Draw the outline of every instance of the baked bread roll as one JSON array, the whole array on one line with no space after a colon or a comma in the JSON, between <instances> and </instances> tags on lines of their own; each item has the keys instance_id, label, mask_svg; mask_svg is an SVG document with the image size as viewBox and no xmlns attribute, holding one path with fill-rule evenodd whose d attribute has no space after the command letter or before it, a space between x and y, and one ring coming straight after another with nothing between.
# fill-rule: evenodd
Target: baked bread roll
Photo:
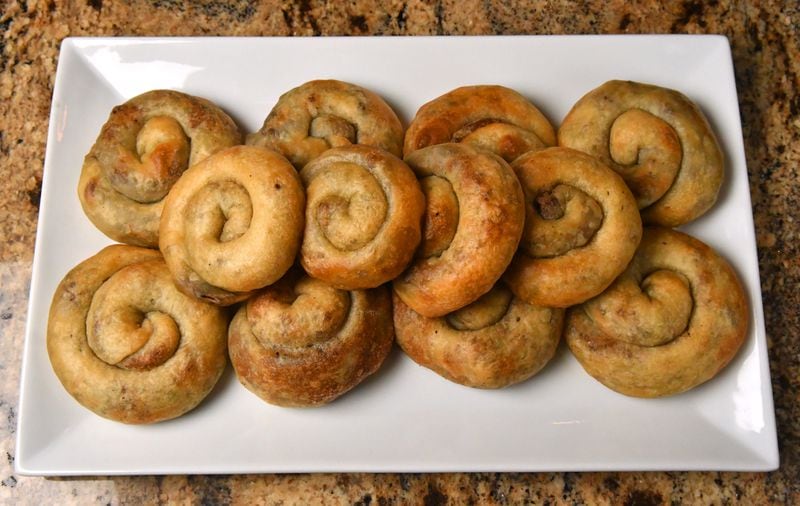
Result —
<instances>
[{"instance_id":1,"label":"baked bread roll","mask_svg":"<svg viewBox=\"0 0 800 506\"><path fill-rule=\"evenodd\" d=\"M328 403L351 389L378 369L391 349L394 335L392 326L391 299L387 287L358 291L342 291L305 275L298 269L294 269L277 283L258 293L238 310L229 329L229 354L238 378L243 385L268 403L284 406L312 406Z\"/></svg>"},{"instance_id":2,"label":"baked bread roll","mask_svg":"<svg viewBox=\"0 0 800 506\"><path fill-rule=\"evenodd\" d=\"M403 127L398 117L388 104L376 94L357 85L335 80L313 80L293 89L282 95L265 120L260 130L247 136L247 144L267 147L276 150L288 158L298 170L329 148L358 144L381 148L399 157L402 153Z\"/></svg>"},{"instance_id":3,"label":"baked bread roll","mask_svg":"<svg viewBox=\"0 0 800 506\"><path fill-rule=\"evenodd\" d=\"M569 311L565 334L570 349L587 372L609 388L626 395L640 397L657 397L675 394L688 390L714 377L735 355L745 339L748 326L748 308L742 286L730 265L709 247L698 240L680 232L661 227L647 227L636 255L625 272L601 295Z\"/></svg>"},{"instance_id":4,"label":"baked bread roll","mask_svg":"<svg viewBox=\"0 0 800 506\"><path fill-rule=\"evenodd\" d=\"M255 290L275 282L291 267L299 249L304 219L305 198L302 184L295 170L285 158L268 149L250 146L236 146L219 152L189 169L175 185L166 199L161 222L159 246L178 286L185 293L219 305L229 305L246 298Z\"/></svg>"},{"instance_id":5,"label":"baked bread roll","mask_svg":"<svg viewBox=\"0 0 800 506\"><path fill-rule=\"evenodd\" d=\"M177 417L197 406L214 387L226 365L226 331L228 320L223 310L185 295L177 290L158 251L129 246L115 245L106 248L77 266L65 276L55 292L50 310L47 332L47 350L54 371L66 390L81 404L102 417L130 424L152 423Z\"/></svg>"},{"instance_id":6,"label":"baked bread roll","mask_svg":"<svg viewBox=\"0 0 800 506\"><path fill-rule=\"evenodd\" d=\"M512 169L499 156L466 145L447 143L419 149L405 158L419 179L426 198L426 210L423 219L423 239L416 258L405 272L394 280L394 289L403 302L422 315L433 318L444 315L467 305L491 289L513 258L522 233L525 215L522 189Z\"/></svg>"},{"instance_id":7,"label":"baked bread roll","mask_svg":"<svg viewBox=\"0 0 800 506\"><path fill-rule=\"evenodd\" d=\"M517 296L533 304L551 307L567 307L584 301L602 292L623 271L634 254L641 237L641 219L632 195L622 179L599 160L583 153L565 148L549 148L542 151L526 153L512 164L525 192L527 217L525 228L517 255L505 275L505 279Z\"/></svg>"},{"instance_id":8,"label":"baked bread roll","mask_svg":"<svg viewBox=\"0 0 800 506\"><path fill-rule=\"evenodd\" d=\"M526 152L556 145L556 131L539 109L517 92L505 87L494 85L462 86L422 105L406 132L404 144L404 155L408 155L414 151L432 145L452 142L466 144L493 152L509 162Z\"/></svg>"},{"instance_id":9,"label":"baked bread roll","mask_svg":"<svg viewBox=\"0 0 800 506\"><path fill-rule=\"evenodd\" d=\"M84 162L78 185L78 193L81 204L87 216L97 228L113 240L139 246L157 248L159 223L164 198L174 183L188 167L201 161L217 151L241 143L242 136L232 119L215 105L204 99L169 90L156 90L142 94L114 108Z\"/></svg>"},{"instance_id":10,"label":"baked bread roll","mask_svg":"<svg viewBox=\"0 0 800 506\"><path fill-rule=\"evenodd\" d=\"M599 158L623 177L635 196L645 223L675 227L693 220L704 213L715 203L723 178L723 154L708 122L698 107L689 99L677 91L650 85L627 81L609 81L587 94L579 100L565 118L558 132L559 145L583 151Z\"/></svg>"},{"instance_id":11,"label":"baked bread roll","mask_svg":"<svg viewBox=\"0 0 800 506\"><path fill-rule=\"evenodd\" d=\"M402 160L378 148L355 145L328 150L305 166L300 173L307 192L305 231L301 248L301 264L310 275L343 290L373 288L393 279L401 273L410 261L420 241L421 218L425 207L425 200L415 175Z\"/></svg>"},{"instance_id":12,"label":"baked bread roll","mask_svg":"<svg viewBox=\"0 0 800 506\"><path fill-rule=\"evenodd\" d=\"M428 318L416 313L395 295L394 302L394 320L398 345L417 363L456 383L476 388L500 388L526 380L541 370L554 355L561 336L564 314L563 310L531 305L514 296L501 282L495 287L468 306L442 317Z\"/></svg>"}]
</instances>

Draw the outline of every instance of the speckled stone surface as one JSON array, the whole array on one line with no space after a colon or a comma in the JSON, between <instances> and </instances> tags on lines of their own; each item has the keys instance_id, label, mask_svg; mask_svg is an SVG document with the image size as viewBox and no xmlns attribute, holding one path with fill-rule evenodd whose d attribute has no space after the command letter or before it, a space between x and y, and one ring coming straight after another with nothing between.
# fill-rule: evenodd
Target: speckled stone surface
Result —
<instances>
[{"instance_id":1,"label":"speckled stone surface","mask_svg":"<svg viewBox=\"0 0 800 506\"><path fill-rule=\"evenodd\" d=\"M467 0L318 2L170 0L114 2L103 0L41 2L0 0L0 303L0 374L0 502L31 504L146 504L164 502L211 504L351 503L356 504L612 504L645 505L696 503L705 504L800 504L800 283L800 248L797 241L800 218L800 93L800 8L796 2L655 1L591 0L581 4ZM733 51L756 226L781 457L781 470L769 473L637 473L469 474L355 474L339 475L187 476L55 479L16 476L13 469L19 374L49 110L60 41L66 36L121 35L556 34L562 33L716 33L728 35Z\"/></svg>"}]
</instances>

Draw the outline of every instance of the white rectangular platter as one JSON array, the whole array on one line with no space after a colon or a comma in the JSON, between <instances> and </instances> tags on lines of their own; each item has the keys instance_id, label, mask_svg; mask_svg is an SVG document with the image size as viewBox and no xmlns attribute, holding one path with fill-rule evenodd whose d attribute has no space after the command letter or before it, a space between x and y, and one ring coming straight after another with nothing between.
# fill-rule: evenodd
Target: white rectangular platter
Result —
<instances>
[{"instance_id":1,"label":"white rectangular platter","mask_svg":"<svg viewBox=\"0 0 800 506\"><path fill-rule=\"evenodd\" d=\"M778 467L778 453L749 189L731 55L727 39L715 36L536 36L530 37L372 38L246 38L66 39L62 45L52 106L23 362L16 463L21 474L54 475L367 471L768 470ZM312 409L285 409L263 403L238 383L230 367L212 394L198 409L176 420L149 426L129 426L102 419L78 405L61 387L50 366L44 344L48 309L55 287L68 270L110 243L83 215L75 190L82 161L113 106L149 89L170 88L209 98L231 114L248 133L257 129L281 93L317 77L355 82L384 96L407 124L421 104L461 85L499 84L516 89L539 106L556 126L581 95L610 79L629 79L678 89L700 104L720 138L727 161L727 175L718 205L685 229L715 248L733 264L749 293L751 324L747 341L732 363L714 380L685 394L654 400L628 398L608 390L587 375L564 346L544 371L527 382L501 391L483 391L456 385L415 364L396 348L381 370L359 387L328 406Z\"/></svg>"}]
</instances>

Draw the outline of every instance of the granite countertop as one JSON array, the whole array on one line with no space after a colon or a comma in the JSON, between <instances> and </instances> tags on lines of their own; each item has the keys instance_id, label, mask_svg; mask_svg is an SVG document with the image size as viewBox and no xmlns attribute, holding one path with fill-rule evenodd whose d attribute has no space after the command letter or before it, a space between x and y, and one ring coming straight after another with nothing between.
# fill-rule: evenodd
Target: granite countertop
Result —
<instances>
[{"instance_id":1,"label":"granite countertop","mask_svg":"<svg viewBox=\"0 0 800 506\"><path fill-rule=\"evenodd\" d=\"M191 2L182 0L112 2L107 0L29 1L2 0L0 12L0 150L3 177L0 183L0 335L2 342L0 397L0 441L4 458L0 458L0 503L119 504L177 501L206 504L268 502L387 504L535 503L540 504L633 504L646 505L691 503L800 504L800 319L798 223L800 219L800 92L800 7L794 2L659 2L590 1L578 5L556 2L528 6L525 2L465 0L320 2L305 0L294 2L236 0ZM17 476L14 471L16 419L21 358L49 111L60 42L66 36L117 35L222 35L559 34L563 33L711 33L727 35L732 46L754 212L781 458L779 471L768 473L626 473L358 474L132 477L52 479Z\"/></svg>"}]
</instances>

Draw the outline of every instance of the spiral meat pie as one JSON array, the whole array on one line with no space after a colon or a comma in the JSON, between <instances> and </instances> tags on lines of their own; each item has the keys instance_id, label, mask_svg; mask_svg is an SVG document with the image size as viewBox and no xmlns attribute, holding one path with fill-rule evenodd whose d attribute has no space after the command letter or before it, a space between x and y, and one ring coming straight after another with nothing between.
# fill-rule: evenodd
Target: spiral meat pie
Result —
<instances>
[{"instance_id":1,"label":"spiral meat pie","mask_svg":"<svg viewBox=\"0 0 800 506\"><path fill-rule=\"evenodd\" d=\"M386 286L368 290L346 291L336 289L295 269L274 285L258 293L239 309L229 329L229 353L238 378L243 385L268 403L284 406L312 406L328 403L353 388L378 369L391 349L394 336L391 312L391 297Z\"/></svg>"},{"instance_id":2,"label":"spiral meat pie","mask_svg":"<svg viewBox=\"0 0 800 506\"><path fill-rule=\"evenodd\" d=\"M347 290L373 288L391 280L401 273L411 259L420 241L421 218L425 207L424 197L414 174L403 161L383 150L366 146L349 146L329 150L305 166L300 174L307 190L306 222L301 252L302 265L309 274L338 288Z\"/></svg>"},{"instance_id":3,"label":"spiral meat pie","mask_svg":"<svg viewBox=\"0 0 800 506\"><path fill-rule=\"evenodd\" d=\"M241 134L232 119L210 101L175 91L155 90L138 96L114 108L84 162L78 185L78 193L84 212L98 229L114 240L138 246L157 247L159 222L164 198L172 186L186 169L220 150L241 143Z\"/></svg>"},{"instance_id":4,"label":"spiral meat pie","mask_svg":"<svg viewBox=\"0 0 800 506\"><path fill-rule=\"evenodd\" d=\"M690 389L712 378L733 358L743 342L748 328L748 309L743 289L734 271L724 259L702 242L683 233L666 228L647 227L641 244L627 270L602 294L570 310L565 332L565 338L571 350L587 372L608 387L623 394L639 397L656 397L676 394Z\"/></svg>"},{"instance_id":5,"label":"spiral meat pie","mask_svg":"<svg viewBox=\"0 0 800 506\"><path fill-rule=\"evenodd\" d=\"M229 305L246 298L255 290L277 281L292 265L299 249L303 227L305 198L302 184L295 170L285 158L268 149L250 146L237 146L220 152L189 169L175 185L167 197L161 221L159 246L179 288L186 293L219 305Z\"/></svg>"},{"instance_id":6,"label":"spiral meat pie","mask_svg":"<svg viewBox=\"0 0 800 506\"><path fill-rule=\"evenodd\" d=\"M417 363L456 383L479 388L500 388L526 380L541 370L554 355L561 335L564 310L531 305L514 296L501 282L495 287L468 306L440 318L427 318L415 312L396 295L394 301L394 319L398 344Z\"/></svg>"},{"instance_id":7,"label":"spiral meat pie","mask_svg":"<svg viewBox=\"0 0 800 506\"><path fill-rule=\"evenodd\" d=\"M442 316L467 305L491 289L513 258L521 236L524 224L524 197L519 182L508 164L494 154L464 145L448 143L423 148L409 155L406 160L419 179L426 198L426 210L423 219L423 239L415 259L407 270L394 280L394 289L403 302L422 315L430 317Z\"/></svg>"},{"instance_id":8,"label":"spiral meat pie","mask_svg":"<svg viewBox=\"0 0 800 506\"><path fill-rule=\"evenodd\" d=\"M533 304L551 307L567 307L584 301L602 292L625 268L632 257L641 237L641 221L633 196L619 176L594 157L567 148L551 148L523 155L513 163L525 193L527 217L520 249L504 277L516 295Z\"/></svg>"},{"instance_id":9,"label":"spiral meat pie","mask_svg":"<svg viewBox=\"0 0 800 506\"><path fill-rule=\"evenodd\" d=\"M47 349L53 369L66 390L82 405L103 417L130 424L152 423L180 416L200 403L216 384L226 364L226 331L228 320L224 312L216 307L188 296L177 290L158 251L129 246L115 245L106 248L70 271L57 288L50 310L47 332Z\"/></svg>"},{"instance_id":10,"label":"spiral meat pie","mask_svg":"<svg viewBox=\"0 0 800 506\"><path fill-rule=\"evenodd\" d=\"M397 156L402 155L403 127L398 117L388 104L376 94L357 85L335 80L314 80L306 83L283 94L265 120L260 130L247 136L247 144L267 147L276 150L285 156L299 169L329 148L358 144L381 148Z\"/></svg>"},{"instance_id":11,"label":"spiral meat pie","mask_svg":"<svg viewBox=\"0 0 800 506\"><path fill-rule=\"evenodd\" d=\"M587 94L579 100L565 118L558 132L559 145L579 150L600 158L623 177L635 196L645 223L675 227L695 219L707 211L715 202L723 180L723 155L716 138L708 122L698 107L689 99L677 91L651 85L627 81L609 81Z\"/></svg>"}]
</instances>

